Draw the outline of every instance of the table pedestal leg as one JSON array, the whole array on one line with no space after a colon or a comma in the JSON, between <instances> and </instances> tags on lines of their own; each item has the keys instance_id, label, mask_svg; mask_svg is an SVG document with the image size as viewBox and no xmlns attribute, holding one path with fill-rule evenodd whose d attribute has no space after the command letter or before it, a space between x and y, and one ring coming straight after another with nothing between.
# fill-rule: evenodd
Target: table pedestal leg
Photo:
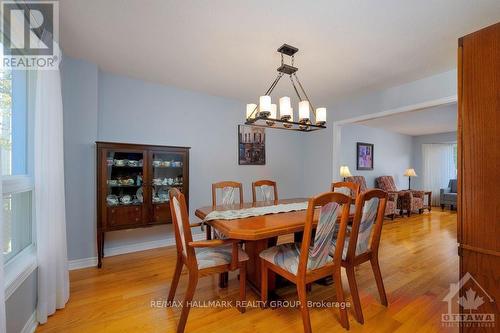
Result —
<instances>
[{"instance_id":1,"label":"table pedestal leg","mask_svg":"<svg viewBox=\"0 0 500 333\"><path fill-rule=\"evenodd\" d=\"M272 246L276 245L277 237L273 237L273 238L254 241L245 241L245 250L249 257L249 260L247 264L247 281L252 288L258 293L260 294L261 280L261 265L259 256L260 252ZM269 279L268 290L272 292L275 288L275 276L269 271Z\"/></svg>"}]
</instances>

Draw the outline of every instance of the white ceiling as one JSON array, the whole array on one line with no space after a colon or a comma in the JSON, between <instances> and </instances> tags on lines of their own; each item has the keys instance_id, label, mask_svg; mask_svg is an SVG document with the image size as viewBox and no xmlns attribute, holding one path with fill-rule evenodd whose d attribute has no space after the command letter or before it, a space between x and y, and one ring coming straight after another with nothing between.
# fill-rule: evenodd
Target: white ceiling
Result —
<instances>
[{"instance_id":1,"label":"white ceiling","mask_svg":"<svg viewBox=\"0 0 500 333\"><path fill-rule=\"evenodd\" d=\"M438 106L384 117L377 118L365 121L359 122L357 124L384 129L385 130L413 136L457 131L457 103Z\"/></svg>"},{"instance_id":2,"label":"white ceiling","mask_svg":"<svg viewBox=\"0 0 500 333\"><path fill-rule=\"evenodd\" d=\"M263 93L274 78L280 59L276 49L284 42L300 48L295 60L301 80L315 105L329 105L335 98L401 84L456 67L457 38L500 20L500 0L494 0L378 0L350 1L342 0L288 1L266 0L215 0L209 1L173 0L60 0L61 20L60 31L62 48L66 54L98 64L102 70L154 82L166 84L246 101L256 101L257 96ZM278 85L278 94L293 94L288 79Z\"/></svg>"}]
</instances>

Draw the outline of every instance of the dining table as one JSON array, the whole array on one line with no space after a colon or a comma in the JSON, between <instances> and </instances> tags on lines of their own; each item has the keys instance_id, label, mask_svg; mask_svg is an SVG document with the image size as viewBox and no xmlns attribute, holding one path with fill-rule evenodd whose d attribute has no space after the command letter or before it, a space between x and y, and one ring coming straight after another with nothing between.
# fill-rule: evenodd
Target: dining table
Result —
<instances>
[{"instance_id":1,"label":"dining table","mask_svg":"<svg viewBox=\"0 0 500 333\"><path fill-rule=\"evenodd\" d=\"M277 244L277 240L279 236L288 235L302 232L304 230L306 218L306 210L299 210L287 212L277 213L233 219L216 219L204 222L204 223L217 230L229 238L244 241L244 249L250 258L247 264L247 280L249 284L256 292L260 292L261 280L261 267L259 254L262 251ZM207 206L199 208L195 211L195 215L203 221L209 214L214 211L239 210L248 208L307 202L309 198L293 198L287 199L252 203L251 202L236 204L211 206ZM271 274L268 284L269 292L273 291L275 287L275 280ZM319 209L315 209L313 224L316 225L319 217ZM349 220L351 220L354 214L354 205L351 205Z\"/></svg>"}]
</instances>

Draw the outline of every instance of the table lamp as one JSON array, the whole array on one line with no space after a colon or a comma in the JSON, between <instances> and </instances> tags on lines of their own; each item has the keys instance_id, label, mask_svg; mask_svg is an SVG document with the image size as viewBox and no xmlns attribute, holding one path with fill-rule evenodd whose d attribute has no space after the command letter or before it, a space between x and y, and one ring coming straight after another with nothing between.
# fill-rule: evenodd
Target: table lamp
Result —
<instances>
[{"instance_id":1,"label":"table lamp","mask_svg":"<svg viewBox=\"0 0 500 333\"><path fill-rule=\"evenodd\" d=\"M341 166L340 169L340 176L343 177L343 181L345 182L346 181L346 177L350 177L352 176L348 167L349 166Z\"/></svg>"},{"instance_id":2,"label":"table lamp","mask_svg":"<svg viewBox=\"0 0 500 333\"><path fill-rule=\"evenodd\" d=\"M404 175L408 177L409 184L408 186L408 190L412 189L411 188L411 177L417 177L417 175L414 169L413 168L409 168L405 170Z\"/></svg>"}]
</instances>

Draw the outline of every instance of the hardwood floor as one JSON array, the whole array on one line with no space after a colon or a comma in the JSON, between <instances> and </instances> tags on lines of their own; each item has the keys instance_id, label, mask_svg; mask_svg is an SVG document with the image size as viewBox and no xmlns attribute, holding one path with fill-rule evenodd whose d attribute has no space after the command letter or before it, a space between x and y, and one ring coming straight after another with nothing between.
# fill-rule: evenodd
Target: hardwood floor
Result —
<instances>
[{"instance_id":1,"label":"hardwood floor","mask_svg":"<svg viewBox=\"0 0 500 333\"><path fill-rule=\"evenodd\" d=\"M387 308L380 304L376 284L368 262L355 270L366 324L362 325L355 322L353 308L349 309L350 332L458 332L458 328L442 328L440 315L447 310L447 303L441 301L448 292L449 285L458 281L458 263L456 229L456 212L436 210L409 218L399 218L394 221L386 220L383 228L380 249L380 264L389 303ZM151 307L153 301L166 301L176 257L175 248L170 247L105 258L103 269L90 268L70 272L71 286L71 296L66 308L51 316L46 324L38 327L37 332L175 332L181 308ZM302 332L302 322L299 309L291 308L263 309L257 308L247 308L246 314L240 314L236 308L209 307L191 309L185 332ZM236 273L230 273L228 289L219 289L217 276L200 279L194 298L195 301L235 301L238 297L238 283ZM313 332L345 331L340 325L338 308L313 308L310 312ZM314 301L335 301L335 287L314 284L307 300ZM295 287L287 287L278 291L283 300L296 301L297 297ZM175 299L181 300L185 292L187 277L184 270ZM343 271L343 286L348 299L350 295L346 277ZM258 300L258 296L249 289L247 295L249 301Z\"/></svg>"}]
</instances>

